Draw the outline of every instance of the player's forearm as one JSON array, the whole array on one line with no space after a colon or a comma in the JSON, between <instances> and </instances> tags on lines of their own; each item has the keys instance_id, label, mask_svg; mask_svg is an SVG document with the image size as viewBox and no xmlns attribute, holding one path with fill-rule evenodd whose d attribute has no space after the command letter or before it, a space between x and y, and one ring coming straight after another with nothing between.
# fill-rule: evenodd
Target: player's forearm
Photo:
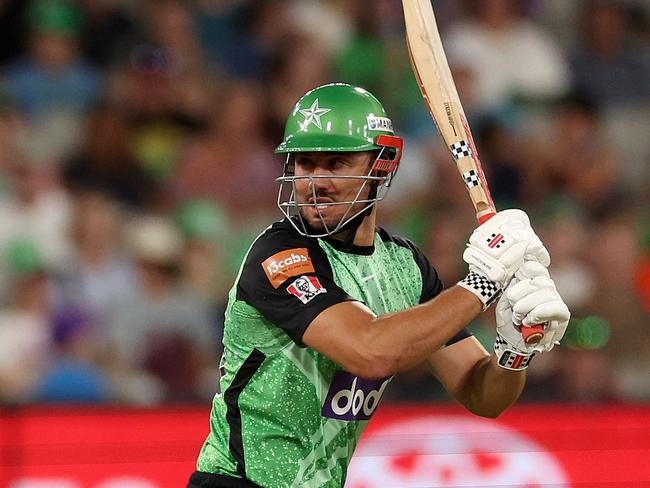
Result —
<instances>
[{"instance_id":1,"label":"player's forearm","mask_svg":"<svg viewBox=\"0 0 650 488\"><path fill-rule=\"evenodd\" d=\"M473 294L457 285L445 291L429 302L401 312L377 317L368 329L368 348L376 353L381 365L378 376L387 376L408 369L421 363L446 343L482 311L482 304Z\"/></svg>"},{"instance_id":2,"label":"player's forearm","mask_svg":"<svg viewBox=\"0 0 650 488\"><path fill-rule=\"evenodd\" d=\"M471 371L464 386L456 398L469 410L478 415L495 418L518 399L525 385L526 374L525 370L519 371L513 371L502 368L497 365L495 356L490 356L479 361Z\"/></svg>"}]
</instances>

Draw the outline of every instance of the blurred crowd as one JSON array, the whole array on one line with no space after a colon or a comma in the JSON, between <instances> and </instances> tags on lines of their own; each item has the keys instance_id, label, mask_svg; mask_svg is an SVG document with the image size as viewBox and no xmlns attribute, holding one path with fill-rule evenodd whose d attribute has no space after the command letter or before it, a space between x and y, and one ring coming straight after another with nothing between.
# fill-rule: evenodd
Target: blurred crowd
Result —
<instances>
[{"instance_id":1,"label":"blurred crowd","mask_svg":"<svg viewBox=\"0 0 650 488\"><path fill-rule=\"evenodd\" d=\"M121 402L145 405L208 400L216 391L225 299L252 238L281 215L274 204L282 161L273 152L292 104L307 90L330 81L349 82L369 89L383 101L406 144L403 163L390 196L381 204L380 225L417 241L449 286L466 274L461 249L475 224L470 202L423 103L407 59L400 0L6 0L0 2L0 405L40 402ZM456 81L498 208L524 207L551 252L551 273L574 315L564 346L535 359L523 399L533 401L650 401L650 6L646 0L436 0L436 13ZM422 367L392 381L391 401L445 398ZM472 324L473 333L490 349L495 332L489 315Z\"/></svg>"}]
</instances>

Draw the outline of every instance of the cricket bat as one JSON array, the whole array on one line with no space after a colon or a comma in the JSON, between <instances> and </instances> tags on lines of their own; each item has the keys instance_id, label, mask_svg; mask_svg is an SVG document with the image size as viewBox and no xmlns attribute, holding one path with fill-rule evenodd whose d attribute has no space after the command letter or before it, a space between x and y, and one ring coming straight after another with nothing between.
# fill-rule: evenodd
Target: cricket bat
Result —
<instances>
[{"instance_id":1,"label":"cricket bat","mask_svg":"<svg viewBox=\"0 0 650 488\"><path fill-rule=\"evenodd\" d=\"M453 158L473 204L479 225L483 223L493 216L496 211L467 120L445 54L430 0L402 0L406 29L406 38L411 64L423 96L437 128ZM544 335L542 325L532 325L520 328L526 344L536 344Z\"/></svg>"}]
</instances>

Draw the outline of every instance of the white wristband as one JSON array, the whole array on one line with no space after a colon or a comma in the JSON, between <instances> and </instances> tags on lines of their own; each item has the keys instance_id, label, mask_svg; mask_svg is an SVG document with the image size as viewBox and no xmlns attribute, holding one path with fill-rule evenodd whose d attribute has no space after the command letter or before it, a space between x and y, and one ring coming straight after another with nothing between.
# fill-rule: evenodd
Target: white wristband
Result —
<instances>
[{"instance_id":1,"label":"white wristband","mask_svg":"<svg viewBox=\"0 0 650 488\"><path fill-rule=\"evenodd\" d=\"M523 353L514 349L498 332L496 338L494 345L494 350L497 358L497 362L499 366L505 369L516 371L526 370L535 354L533 353Z\"/></svg>"},{"instance_id":2,"label":"white wristband","mask_svg":"<svg viewBox=\"0 0 650 488\"><path fill-rule=\"evenodd\" d=\"M483 304L483 310L486 310L499 296L502 290L498 284L479 274L471 271L464 279L458 282L458 285L466 289L476 295Z\"/></svg>"}]
</instances>

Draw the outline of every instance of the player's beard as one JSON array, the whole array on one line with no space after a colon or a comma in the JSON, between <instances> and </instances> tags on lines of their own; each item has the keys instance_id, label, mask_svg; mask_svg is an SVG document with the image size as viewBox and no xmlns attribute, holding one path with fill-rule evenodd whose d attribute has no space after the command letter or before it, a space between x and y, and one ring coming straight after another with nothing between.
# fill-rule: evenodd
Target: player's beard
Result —
<instances>
[{"instance_id":1,"label":"player's beard","mask_svg":"<svg viewBox=\"0 0 650 488\"><path fill-rule=\"evenodd\" d=\"M303 220L313 229L319 232L330 231L335 228L340 222L346 211L349 207L344 205L322 205L318 207L314 204L309 206L301 207L300 212Z\"/></svg>"},{"instance_id":2,"label":"player's beard","mask_svg":"<svg viewBox=\"0 0 650 488\"><path fill-rule=\"evenodd\" d=\"M343 221L349 219L362 210L366 204L362 203L355 203L346 205L325 205L318 209L314 206L300 207L300 213L302 218L311 229L319 233L324 232L330 232L337 228ZM351 222L349 222L339 228L337 233L348 229ZM352 221L364 217L360 215Z\"/></svg>"}]
</instances>

